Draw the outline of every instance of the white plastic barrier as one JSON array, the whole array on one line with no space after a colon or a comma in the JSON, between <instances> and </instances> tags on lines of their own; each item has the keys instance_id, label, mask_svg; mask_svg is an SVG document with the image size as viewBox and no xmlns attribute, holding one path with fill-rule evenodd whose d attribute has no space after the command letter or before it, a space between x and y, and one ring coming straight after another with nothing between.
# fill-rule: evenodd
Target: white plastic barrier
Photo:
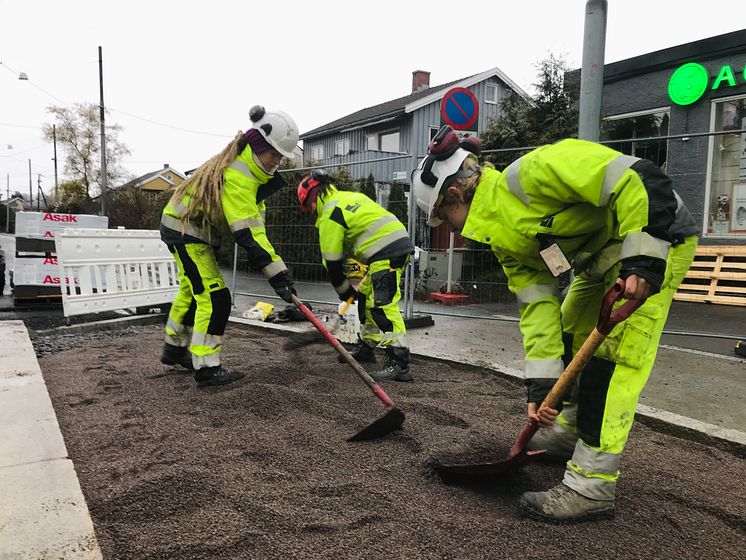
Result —
<instances>
[{"instance_id":1,"label":"white plastic barrier","mask_svg":"<svg viewBox=\"0 0 746 560\"><path fill-rule=\"evenodd\" d=\"M54 233L59 272L60 284L65 316L168 303L172 301L178 289L178 268L166 245L161 241L159 232L154 230L96 229L68 229Z\"/></svg>"}]
</instances>

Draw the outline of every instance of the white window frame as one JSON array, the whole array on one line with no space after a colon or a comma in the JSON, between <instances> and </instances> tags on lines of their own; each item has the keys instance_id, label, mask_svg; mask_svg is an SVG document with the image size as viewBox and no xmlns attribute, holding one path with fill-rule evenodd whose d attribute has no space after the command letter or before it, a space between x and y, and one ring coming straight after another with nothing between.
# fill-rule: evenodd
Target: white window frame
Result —
<instances>
[{"instance_id":1,"label":"white window frame","mask_svg":"<svg viewBox=\"0 0 746 560\"><path fill-rule=\"evenodd\" d=\"M669 131L668 135L670 135L671 110L670 105L656 108L643 110L603 117L602 121L615 121L658 113L667 113L669 118ZM669 155L668 150L670 146L668 139L667 142L666 162L668 162L668 157ZM604 142L613 142L615 140L605 139Z\"/></svg>"},{"instance_id":2,"label":"white window frame","mask_svg":"<svg viewBox=\"0 0 746 560\"><path fill-rule=\"evenodd\" d=\"M310 155L310 160L315 161L320 161L324 159L324 147L322 143L317 143L319 144L314 144L309 147Z\"/></svg>"},{"instance_id":3,"label":"white window frame","mask_svg":"<svg viewBox=\"0 0 746 560\"><path fill-rule=\"evenodd\" d=\"M335 141L334 154L336 156L343 156L348 154L350 150L350 142L349 138L343 138Z\"/></svg>"},{"instance_id":4,"label":"white window frame","mask_svg":"<svg viewBox=\"0 0 746 560\"><path fill-rule=\"evenodd\" d=\"M366 134L365 139L365 146L367 151L379 151L380 144L378 136L375 132L371 134ZM371 139L375 145L375 147L371 148L370 145Z\"/></svg>"},{"instance_id":5,"label":"white window frame","mask_svg":"<svg viewBox=\"0 0 746 560\"><path fill-rule=\"evenodd\" d=\"M499 102L499 89L498 84L490 83L485 83L485 96L484 101L486 104L490 104L497 105ZM494 91L494 99L490 99L489 93Z\"/></svg>"},{"instance_id":6,"label":"white window frame","mask_svg":"<svg viewBox=\"0 0 746 560\"><path fill-rule=\"evenodd\" d=\"M382 137L395 134L399 134L399 145L397 150L391 153L401 153L401 129L397 128L395 129L391 129L386 131L382 131L378 133L378 141L379 151L384 151L383 148Z\"/></svg>"},{"instance_id":7,"label":"white window frame","mask_svg":"<svg viewBox=\"0 0 746 560\"><path fill-rule=\"evenodd\" d=\"M721 239L738 239L743 240L746 235L735 233L708 233L710 208L711 188L712 170L714 143L717 137L716 135L711 135L708 140L708 150L706 172L705 196L704 205L703 218L702 237ZM746 94L741 94L721 98L713 99L710 106L710 119L709 132L715 132L716 104L741 99L746 99Z\"/></svg>"}]
</instances>

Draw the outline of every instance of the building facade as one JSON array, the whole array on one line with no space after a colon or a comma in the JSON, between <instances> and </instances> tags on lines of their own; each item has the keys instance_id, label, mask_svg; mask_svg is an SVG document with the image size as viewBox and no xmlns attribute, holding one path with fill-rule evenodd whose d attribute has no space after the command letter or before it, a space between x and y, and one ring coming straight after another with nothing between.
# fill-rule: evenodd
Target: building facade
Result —
<instances>
[{"instance_id":1,"label":"building facade","mask_svg":"<svg viewBox=\"0 0 746 560\"><path fill-rule=\"evenodd\" d=\"M499 114L501 101L508 95L515 93L528 99L528 95L497 67L481 73L437 86L430 86L430 72L419 70L412 72L412 92L406 96L358 111L304 133L300 137L304 144L304 166L319 165L332 169L342 166L347 168L353 180L362 180L372 174L379 189L395 181L408 185L414 157L424 155L429 141L448 117L447 106L444 112L441 101L453 98L451 106L464 117L461 133L477 135L488 128L490 121Z\"/></svg>"},{"instance_id":2,"label":"building facade","mask_svg":"<svg viewBox=\"0 0 746 560\"><path fill-rule=\"evenodd\" d=\"M671 176L676 189L701 227L703 244L746 245L746 104L746 29L693 42L606 65L604 71L601 141L620 140L610 146L632 155L651 159Z\"/></svg>"}]
</instances>

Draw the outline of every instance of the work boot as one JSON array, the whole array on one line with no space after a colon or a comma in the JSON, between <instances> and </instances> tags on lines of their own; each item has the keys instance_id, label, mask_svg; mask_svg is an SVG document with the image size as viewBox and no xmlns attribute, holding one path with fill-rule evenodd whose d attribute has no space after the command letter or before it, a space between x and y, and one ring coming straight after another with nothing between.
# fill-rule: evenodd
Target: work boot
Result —
<instances>
[{"instance_id":1,"label":"work boot","mask_svg":"<svg viewBox=\"0 0 746 560\"><path fill-rule=\"evenodd\" d=\"M243 373L229 372L223 369L222 366L216 366L201 368L195 372L194 377L198 387L219 386L226 385L239 380L246 376Z\"/></svg>"},{"instance_id":2,"label":"work boot","mask_svg":"<svg viewBox=\"0 0 746 560\"><path fill-rule=\"evenodd\" d=\"M614 512L614 500L596 500L587 498L564 484L561 483L548 491L542 492L527 492L522 494L519 499L519 505L523 513L532 516L545 520L560 522L571 522L595 518L612 516Z\"/></svg>"},{"instance_id":3,"label":"work boot","mask_svg":"<svg viewBox=\"0 0 746 560\"><path fill-rule=\"evenodd\" d=\"M547 450L544 456L564 461L568 461L572 458L578 438L577 433L573 430L567 428L556 422L551 428L541 428L536 433L528 442L526 446L527 450Z\"/></svg>"},{"instance_id":4,"label":"work boot","mask_svg":"<svg viewBox=\"0 0 746 560\"><path fill-rule=\"evenodd\" d=\"M171 366L175 365L179 365L190 371L194 369L192 362L192 356L187 347L181 347L165 343L162 352L160 360L162 364Z\"/></svg>"},{"instance_id":5,"label":"work boot","mask_svg":"<svg viewBox=\"0 0 746 560\"><path fill-rule=\"evenodd\" d=\"M408 348L396 347L387 347L384 362L384 369L371 373L371 376L377 381L388 380L407 382L412 381L412 375L410 371L410 353Z\"/></svg>"},{"instance_id":6,"label":"work boot","mask_svg":"<svg viewBox=\"0 0 746 560\"><path fill-rule=\"evenodd\" d=\"M375 355L374 348L361 339L358 339L358 341L354 347L349 351L352 356L357 362L366 363L375 363L376 359ZM338 355L338 361L341 363L346 363L346 361L342 355Z\"/></svg>"}]
</instances>

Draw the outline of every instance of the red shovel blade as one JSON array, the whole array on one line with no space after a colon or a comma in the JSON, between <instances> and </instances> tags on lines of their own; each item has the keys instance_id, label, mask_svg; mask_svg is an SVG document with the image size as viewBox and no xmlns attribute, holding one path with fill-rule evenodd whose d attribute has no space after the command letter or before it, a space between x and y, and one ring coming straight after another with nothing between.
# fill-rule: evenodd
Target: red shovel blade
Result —
<instances>
[{"instance_id":1,"label":"red shovel blade","mask_svg":"<svg viewBox=\"0 0 746 560\"><path fill-rule=\"evenodd\" d=\"M526 445L538 429L538 425L529 422L524 427L510 450L507 457L498 461L482 463L438 463L433 465L433 469L443 478L478 478L495 476L517 471L520 467L532 459L545 453L545 450L526 450Z\"/></svg>"}]
</instances>

